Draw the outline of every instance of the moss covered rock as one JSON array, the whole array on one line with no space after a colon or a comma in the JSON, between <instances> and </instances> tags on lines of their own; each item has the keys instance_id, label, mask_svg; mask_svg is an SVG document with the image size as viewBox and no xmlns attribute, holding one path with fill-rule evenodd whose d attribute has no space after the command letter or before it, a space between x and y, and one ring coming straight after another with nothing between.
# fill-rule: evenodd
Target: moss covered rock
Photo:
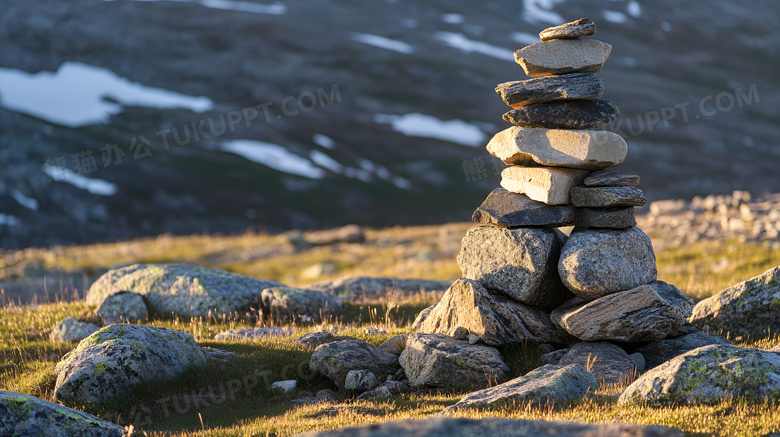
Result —
<instances>
[{"instance_id":1,"label":"moss covered rock","mask_svg":"<svg viewBox=\"0 0 780 437\"><path fill-rule=\"evenodd\" d=\"M143 321L147 319L148 315L148 308L140 294L128 291L125 291L105 297L96 310L96 314L102 319L104 325L127 322Z\"/></svg>"}]
</instances>

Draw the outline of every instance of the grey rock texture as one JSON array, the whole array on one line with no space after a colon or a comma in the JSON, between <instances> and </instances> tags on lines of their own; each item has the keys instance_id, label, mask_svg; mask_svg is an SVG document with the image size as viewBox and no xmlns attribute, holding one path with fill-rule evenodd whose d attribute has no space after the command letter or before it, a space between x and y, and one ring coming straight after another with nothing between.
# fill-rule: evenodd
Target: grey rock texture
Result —
<instances>
[{"instance_id":1,"label":"grey rock texture","mask_svg":"<svg viewBox=\"0 0 780 437\"><path fill-rule=\"evenodd\" d=\"M358 396L357 399L375 399L386 398L400 395L409 390L410 388L407 384L399 381L386 381L386 382L371 390L365 392Z\"/></svg>"},{"instance_id":2,"label":"grey rock texture","mask_svg":"<svg viewBox=\"0 0 780 437\"><path fill-rule=\"evenodd\" d=\"M574 208L574 226L580 228L600 228L623 229L633 227L637 224L634 211L634 207L629 207L625 208Z\"/></svg>"},{"instance_id":3,"label":"grey rock texture","mask_svg":"<svg viewBox=\"0 0 780 437\"><path fill-rule=\"evenodd\" d=\"M531 45L519 50L515 51L514 56L517 63L521 65L527 75L532 77L579 72L592 73L598 73L610 54L612 46L597 40L566 39L568 40L552 40Z\"/></svg>"},{"instance_id":4,"label":"grey rock texture","mask_svg":"<svg viewBox=\"0 0 780 437\"><path fill-rule=\"evenodd\" d=\"M313 332L305 334L297 338L293 342L294 344L302 346L311 348L315 348L319 345L339 340L338 338L329 331L322 331L320 332Z\"/></svg>"},{"instance_id":5,"label":"grey rock texture","mask_svg":"<svg viewBox=\"0 0 780 437\"><path fill-rule=\"evenodd\" d=\"M585 180L583 185L597 187L611 186L615 187L622 186L638 186L641 178L637 175L631 174L615 169L606 169L591 173Z\"/></svg>"},{"instance_id":6,"label":"grey rock texture","mask_svg":"<svg viewBox=\"0 0 780 437\"><path fill-rule=\"evenodd\" d=\"M267 327L265 328L248 328L236 329L219 333L215 335L214 340L219 341L253 340L272 337L287 337L292 335L294 331L292 329L286 328Z\"/></svg>"},{"instance_id":7,"label":"grey rock texture","mask_svg":"<svg viewBox=\"0 0 780 437\"><path fill-rule=\"evenodd\" d=\"M427 318L436 306L438 304L434 304L422 310L417 316L414 321L412 325L412 331L418 331Z\"/></svg>"},{"instance_id":8,"label":"grey rock texture","mask_svg":"<svg viewBox=\"0 0 780 437\"><path fill-rule=\"evenodd\" d=\"M536 226L557 227L570 225L574 223L574 208L569 205L550 205L530 199L527 195L510 192L503 188L495 188L472 215L472 220L477 223L509 228L529 226Z\"/></svg>"},{"instance_id":9,"label":"grey rock texture","mask_svg":"<svg viewBox=\"0 0 780 437\"><path fill-rule=\"evenodd\" d=\"M389 375L394 375L399 368L397 356L388 353L371 344L357 340L342 340L321 345L316 348L311 358L310 369L314 372L328 377L340 388L345 388L347 374L352 370L368 370L375 374L378 378L382 379Z\"/></svg>"},{"instance_id":10,"label":"grey rock texture","mask_svg":"<svg viewBox=\"0 0 780 437\"><path fill-rule=\"evenodd\" d=\"M339 296L350 301L373 300L384 298L390 298L394 296L408 296L417 294L421 292L442 291L446 290L449 285L448 281L442 281L415 279L403 279L387 277L354 276L307 285L307 289L316 290Z\"/></svg>"},{"instance_id":11,"label":"grey rock texture","mask_svg":"<svg viewBox=\"0 0 780 437\"><path fill-rule=\"evenodd\" d=\"M676 429L660 426L653 426L617 423L599 424L521 420L494 418L474 419L464 418L434 417L425 419L408 420L344 428L337 430L307 433L298 437L391 437L408 436L423 437L482 436L544 436L567 437L596 436L629 437L683 437L684 433Z\"/></svg>"},{"instance_id":12,"label":"grey rock texture","mask_svg":"<svg viewBox=\"0 0 780 437\"><path fill-rule=\"evenodd\" d=\"M537 405L552 404L558 402L579 399L589 393L594 393L598 386L596 378L579 364L557 365L548 364L532 371L525 375L499 385L468 394L457 403L445 409L442 413L447 414L465 409L507 405L515 403L527 403Z\"/></svg>"},{"instance_id":13,"label":"grey rock texture","mask_svg":"<svg viewBox=\"0 0 780 437\"><path fill-rule=\"evenodd\" d=\"M320 291L288 287L275 287L262 290L261 297L263 314L269 314L277 320L291 320L301 316L307 316L319 320L340 309L343 301L337 296Z\"/></svg>"},{"instance_id":14,"label":"grey rock texture","mask_svg":"<svg viewBox=\"0 0 780 437\"><path fill-rule=\"evenodd\" d=\"M556 270L562 244L562 234L557 230L537 228L505 229L485 226L481 226L469 231L463 239L461 249L457 257L457 261L465 277L476 281L488 289L500 291L518 302L537 307L551 309L562 303L571 295L562 284Z\"/></svg>"},{"instance_id":15,"label":"grey rock texture","mask_svg":"<svg viewBox=\"0 0 780 437\"><path fill-rule=\"evenodd\" d=\"M105 327L80 342L76 348L64 356L55 367L57 378L54 395L55 399L60 402L79 403L93 403L121 396L142 381L173 378L192 367L205 364L206 356L190 334L169 329L138 325L114 324Z\"/></svg>"},{"instance_id":16,"label":"grey rock texture","mask_svg":"<svg viewBox=\"0 0 780 437\"><path fill-rule=\"evenodd\" d=\"M603 81L594 75L586 73L576 73L572 74L539 77L521 81L506 82L498 85L495 89L505 103L509 106L515 108L529 104L556 100L579 99L595 100L601 97L604 90Z\"/></svg>"},{"instance_id":17,"label":"grey rock texture","mask_svg":"<svg viewBox=\"0 0 780 437\"><path fill-rule=\"evenodd\" d=\"M582 342L573 345L559 361L558 365L567 365L578 364L587 369L596 379L600 384L625 384L633 381L636 375L636 364L622 348L607 342Z\"/></svg>"},{"instance_id":18,"label":"grey rock texture","mask_svg":"<svg viewBox=\"0 0 780 437\"><path fill-rule=\"evenodd\" d=\"M276 282L257 279L219 270L181 264L137 264L121 268L110 270L93 283L85 296L88 304L99 304L108 296L124 291L130 291L143 295L151 310L158 313L189 317L208 317L210 312L227 313L244 309L260 300L261 292L267 288L283 286Z\"/></svg>"},{"instance_id":19,"label":"grey rock texture","mask_svg":"<svg viewBox=\"0 0 780 437\"><path fill-rule=\"evenodd\" d=\"M102 319L104 325L119 323L143 321L147 319L148 315L148 309L141 294L127 291L110 295L105 297L96 310L96 314Z\"/></svg>"},{"instance_id":20,"label":"grey rock texture","mask_svg":"<svg viewBox=\"0 0 780 437\"><path fill-rule=\"evenodd\" d=\"M629 355L629 356L636 366L636 370L640 373L645 371L646 367L646 361L644 355L641 353L637 352Z\"/></svg>"},{"instance_id":21,"label":"grey rock texture","mask_svg":"<svg viewBox=\"0 0 780 437\"><path fill-rule=\"evenodd\" d=\"M576 207L590 207L607 208L616 207L643 206L648 202L640 188L632 186L626 186L618 187L614 186L598 187L573 187L570 194L572 204Z\"/></svg>"},{"instance_id":22,"label":"grey rock texture","mask_svg":"<svg viewBox=\"0 0 780 437\"><path fill-rule=\"evenodd\" d=\"M760 336L765 335L769 332L780 332L780 270L780 266L769 269L762 274L733 286L715 295L701 301L694 307L690 321L701 330L715 333L720 331L729 332L735 335L745 335Z\"/></svg>"},{"instance_id":23,"label":"grey rock texture","mask_svg":"<svg viewBox=\"0 0 780 437\"><path fill-rule=\"evenodd\" d=\"M82 340L100 329L100 327L94 324L80 321L72 317L67 317L56 324L50 333L49 338L52 341L74 342Z\"/></svg>"},{"instance_id":24,"label":"grey rock texture","mask_svg":"<svg viewBox=\"0 0 780 437\"><path fill-rule=\"evenodd\" d=\"M644 402L654 405L666 405L674 403L686 405L715 404L728 397L743 398L749 401L780 400L780 355L757 349L748 349L725 345L711 345L695 349L677 357L647 372L624 391L618 400L620 404Z\"/></svg>"},{"instance_id":25,"label":"grey rock texture","mask_svg":"<svg viewBox=\"0 0 780 437\"><path fill-rule=\"evenodd\" d=\"M634 342L660 340L680 327L690 314L693 304L692 300L686 297L674 286L661 281L656 281L650 284L640 286L630 290L609 295L590 302L584 302L578 298L568 302L552 312L551 317L554 322L571 335L585 341L603 341Z\"/></svg>"},{"instance_id":26,"label":"grey rock texture","mask_svg":"<svg viewBox=\"0 0 780 437\"><path fill-rule=\"evenodd\" d=\"M364 392L375 388L379 386L381 381L379 379L371 370L360 369L362 370L351 370L346 374L344 387L348 390Z\"/></svg>"},{"instance_id":27,"label":"grey rock texture","mask_svg":"<svg viewBox=\"0 0 780 437\"><path fill-rule=\"evenodd\" d=\"M127 435L124 427L102 420L90 414L60 405L45 401L29 395L5 391L0 391L0 435L12 437L39 437L60 436L101 437L122 437Z\"/></svg>"},{"instance_id":28,"label":"grey rock texture","mask_svg":"<svg viewBox=\"0 0 780 437\"><path fill-rule=\"evenodd\" d=\"M555 350L542 354L541 357L542 360L549 364L559 364L562 357L567 354L570 348L561 349Z\"/></svg>"},{"instance_id":29,"label":"grey rock texture","mask_svg":"<svg viewBox=\"0 0 780 437\"><path fill-rule=\"evenodd\" d=\"M575 229L562 249L558 266L559 275L565 285L577 296L588 301L610 294L628 290L655 281L657 277L656 260L650 238L638 228L634 227L623 230L593 229Z\"/></svg>"},{"instance_id":30,"label":"grey rock texture","mask_svg":"<svg viewBox=\"0 0 780 437\"><path fill-rule=\"evenodd\" d=\"M455 337L458 330L463 329L470 335L477 336L488 345L499 346L526 341L557 343L565 343L566 339L557 331L548 314L540 310L510 300L492 296L477 281L461 278L452 285L418 329L419 332L431 334L437 333Z\"/></svg>"},{"instance_id":31,"label":"grey rock texture","mask_svg":"<svg viewBox=\"0 0 780 437\"><path fill-rule=\"evenodd\" d=\"M513 109L503 115L503 120L519 126L533 128L558 129L597 129L615 120L620 114L619 109L610 102L605 100L560 100L550 102L530 104Z\"/></svg>"},{"instance_id":32,"label":"grey rock texture","mask_svg":"<svg viewBox=\"0 0 780 437\"><path fill-rule=\"evenodd\" d=\"M769 350L770 352L779 353L780 353L780 344L774 347Z\"/></svg>"},{"instance_id":33,"label":"grey rock texture","mask_svg":"<svg viewBox=\"0 0 780 437\"><path fill-rule=\"evenodd\" d=\"M513 193L524 194L533 200L550 205L570 205L569 191L574 187L582 183L588 172L584 170L559 167L519 166L510 166L501 171L501 187Z\"/></svg>"},{"instance_id":34,"label":"grey rock texture","mask_svg":"<svg viewBox=\"0 0 780 437\"><path fill-rule=\"evenodd\" d=\"M556 39L572 39L592 35L596 33L596 24L587 18L581 18L577 20L557 26L545 29L538 34L542 42Z\"/></svg>"},{"instance_id":35,"label":"grey rock texture","mask_svg":"<svg viewBox=\"0 0 780 437\"><path fill-rule=\"evenodd\" d=\"M388 353L395 355L400 355L406 347L406 342L409 334L400 334L392 337L386 340L380 344L379 348Z\"/></svg>"},{"instance_id":36,"label":"grey rock texture","mask_svg":"<svg viewBox=\"0 0 780 437\"><path fill-rule=\"evenodd\" d=\"M710 345L731 345L731 342L723 337L697 332L674 338L657 340L642 346L636 349L645 356L647 369L656 367L678 356L697 348Z\"/></svg>"},{"instance_id":37,"label":"grey rock texture","mask_svg":"<svg viewBox=\"0 0 780 437\"><path fill-rule=\"evenodd\" d=\"M509 368L504 362L498 350L492 347L479 345L473 345L464 340L457 340L441 334L430 334L414 333L408 338L406 348L399 358L399 362L408 378L410 386L431 386L454 387L465 389L481 389L497 383L505 382L509 373Z\"/></svg>"}]
</instances>

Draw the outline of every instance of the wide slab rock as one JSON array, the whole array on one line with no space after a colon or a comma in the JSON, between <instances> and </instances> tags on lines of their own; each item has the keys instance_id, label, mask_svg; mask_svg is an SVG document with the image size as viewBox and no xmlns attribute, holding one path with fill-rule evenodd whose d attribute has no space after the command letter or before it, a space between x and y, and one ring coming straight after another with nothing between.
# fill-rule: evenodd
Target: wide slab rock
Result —
<instances>
[{"instance_id":1,"label":"wide slab rock","mask_svg":"<svg viewBox=\"0 0 780 437\"><path fill-rule=\"evenodd\" d=\"M559 227L572 224L574 220L574 208L569 205L550 205L530 199L527 195L510 192L503 188L498 188L493 190L472 215L472 220L477 223L509 228L532 226Z\"/></svg>"},{"instance_id":2,"label":"wide slab rock","mask_svg":"<svg viewBox=\"0 0 780 437\"><path fill-rule=\"evenodd\" d=\"M530 372L525 375L499 385L468 394L457 403L443 410L443 415L466 409L490 407L498 407L519 404L543 405L583 398L588 392L594 393L598 387L596 378L579 364L563 365L556 365L548 364Z\"/></svg>"},{"instance_id":3,"label":"wide slab rock","mask_svg":"<svg viewBox=\"0 0 780 437\"><path fill-rule=\"evenodd\" d=\"M494 418L474 419L464 418L434 417L420 420L408 420L344 428L328 431L314 432L301 435L300 437L388 437L411 436L419 437L486 436L539 436L571 437L594 436L629 437L683 437L684 433L676 429L666 427L616 423L598 424L521 420Z\"/></svg>"},{"instance_id":4,"label":"wide slab rock","mask_svg":"<svg viewBox=\"0 0 780 437\"><path fill-rule=\"evenodd\" d=\"M96 314L103 320L103 324L106 325L117 323L121 323L143 321L148 318L148 309L146 304L140 294L128 291L124 291L105 297L96 310Z\"/></svg>"},{"instance_id":5,"label":"wide slab rock","mask_svg":"<svg viewBox=\"0 0 780 437\"><path fill-rule=\"evenodd\" d=\"M94 324L80 321L72 317L67 317L56 324L50 333L49 337L50 341L76 342L88 337L101 328Z\"/></svg>"},{"instance_id":6,"label":"wide slab rock","mask_svg":"<svg viewBox=\"0 0 780 437\"><path fill-rule=\"evenodd\" d=\"M647 372L624 391L619 400L620 404L639 402L655 405L684 404L682 405L716 404L727 398L735 398L761 402L767 399L775 401L780 400L780 354L756 349L750 349L724 345L711 345L692 350L669 361Z\"/></svg>"},{"instance_id":7,"label":"wide slab rock","mask_svg":"<svg viewBox=\"0 0 780 437\"><path fill-rule=\"evenodd\" d=\"M570 201L570 190L581 183L588 174L588 171L575 169L557 167L535 167L511 166L504 169L501 173L501 186L508 191L520 194L524 194L531 199L540 202L550 205L568 205Z\"/></svg>"},{"instance_id":8,"label":"wide slab rock","mask_svg":"<svg viewBox=\"0 0 780 437\"><path fill-rule=\"evenodd\" d=\"M407 279L388 277L354 276L307 285L307 289L321 291L338 296L351 302L358 301L376 301L397 296L401 297L415 295L421 292L442 292L447 289L450 283L446 281L441 281L417 279Z\"/></svg>"},{"instance_id":9,"label":"wide slab rock","mask_svg":"<svg viewBox=\"0 0 780 437\"><path fill-rule=\"evenodd\" d=\"M645 357L646 365L646 369L650 369L658 366L678 356L695 349L710 345L733 345L730 341L720 336L710 335L700 332L696 332L679 337L657 340L642 346L636 349Z\"/></svg>"},{"instance_id":10,"label":"wide slab rock","mask_svg":"<svg viewBox=\"0 0 780 437\"><path fill-rule=\"evenodd\" d=\"M598 73L607 59L611 51L612 45L597 40L567 39L559 39L537 43L514 52L514 56L517 63L521 65L527 75L531 77L581 72L588 73Z\"/></svg>"},{"instance_id":11,"label":"wide slab rock","mask_svg":"<svg viewBox=\"0 0 780 437\"><path fill-rule=\"evenodd\" d=\"M99 304L108 296L127 290L142 295L152 311L163 314L190 317L208 317L211 313L224 314L245 309L258 302L264 289L284 286L277 282L257 279L220 270L181 264L137 264L109 271L96 280L87 292L86 298L87 304Z\"/></svg>"},{"instance_id":12,"label":"wide slab rock","mask_svg":"<svg viewBox=\"0 0 780 437\"><path fill-rule=\"evenodd\" d=\"M97 437L122 437L127 435L124 427L102 420L90 414L60 405L45 401L29 395L5 391L0 391L0 435L12 437L33 437L64 436Z\"/></svg>"},{"instance_id":13,"label":"wide slab rock","mask_svg":"<svg viewBox=\"0 0 780 437\"><path fill-rule=\"evenodd\" d=\"M539 33L541 41L546 41L558 39L569 39L578 38L595 34L596 32L596 24L587 18L580 18L578 20L553 27L545 29Z\"/></svg>"},{"instance_id":14,"label":"wide slab rock","mask_svg":"<svg viewBox=\"0 0 780 437\"><path fill-rule=\"evenodd\" d=\"M608 208L619 207L644 206L647 202L641 189L633 186L625 186L623 187L576 187L572 188L570 194L572 204L576 207L585 207Z\"/></svg>"},{"instance_id":15,"label":"wide slab rock","mask_svg":"<svg viewBox=\"0 0 780 437\"><path fill-rule=\"evenodd\" d=\"M337 311L342 307L343 303L339 297L325 292L300 288L286 287L276 287L263 290L261 294L261 307L264 315L270 315L277 320L292 320L303 317L314 318L318 319L329 315Z\"/></svg>"},{"instance_id":16,"label":"wide slab rock","mask_svg":"<svg viewBox=\"0 0 780 437\"><path fill-rule=\"evenodd\" d=\"M263 328L249 328L237 329L221 332L215 335L214 340L220 341L256 340L273 337L290 337L294 332L293 330L288 328L265 327Z\"/></svg>"},{"instance_id":17,"label":"wide slab rock","mask_svg":"<svg viewBox=\"0 0 780 437\"><path fill-rule=\"evenodd\" d=\"M558 363L560 365L580 365L588 370L600 384L625 384L634 381L637 372L635 363L627 353L620 347L607 342L582 342L574 345L562 356Z\"/></svg>"},{"instance_id":18,"label":"wide slab rock","mask_svg":"<svg viewBox=\"0 0 780 437\"><path fill-rule=\"evenodd\" d=\"M347 374L352 370L369 370L379 378L383 379L388 375L394 375L399 369L398 356L390 354L375 346L362 341L351 339L322 344L315 349L310 362L310 369L317 374L321 374L329 378L340 388L345 388Z\"/></svg>"},{"instance_id":19,"label":"wide slab rock","mask_svg":"<svg viewBox=\"0 0 780 437\"><path fill-rule=\"evenodd\" d=\"M650 238L638 228L633 227L622 230L604 229L575 229L572 233L562 249L558 269L561 280L576 296L588 301L594 300L607 295L631 289L655 281L657 277L656 259Z\"/></svg>"},{"instance_id":20,"label":"wide slab rock","mask_svg":"<svg viewBox=\"0 0 780 437\"><path fill-rule=\"evenodd\" d=\"M510 165L527 165L534 162L544 166L556 166L589 170L600 170L616 166L623 162L627 154L627 144L620 135L607 131L548 129L525 128L517 126L498 132L487 145L488 152Z\"/></svg>"},{"instance_id":21,"label":"wide slab rock","mask_svg":"<svg viewBox=\"0 0 780 437\"><path fill-rule=\"evenodd\" d=\"M522 127L556 129L596 129L606 125L620 116L620 110L610 102L605 100L561 100L557 101L531 104L513 109L503 115L503 119L508 122Z\"/></svg>"},{"instance_id":22,"label":"wide slab rock","mask_svg":"<svg viewBox=\"0 0 780 437\"><path fill-rule=\"evenodd\" d=\"M78 403L93 403L114 398L126 393L142 381L169 379L176 377L192 367L206 364L206 356L190 334L170 329L139 325L114 324L105 327L80 342L74 350L65 355L55 367L57 378L53 397L59 402Z\"/></svg>"},{"instance_id":23,"label":"wide slab rock","mask_svg":"<svg viewBox=\"0 0 780 437\"><path fill-rule=\"evenodd\" d=\"M562 284L556 270L564 235L557 230L542 228L529 228L507 229L485 226L481 226L470 230L462 240L462 246L457 258L457 262L466 278L475 280L487 289L500 291L518 302L537 307L551 309L563 302L571 295Z\"/></svg>"},{"instance_id":24,"label":"wide slab rock","mask_svg":"<svg viewBox=\"0 0 780 437\"><path fill-rule=\"evenodd\" d=\"M674 286L661 281L656 281L650 284L640 286L630 290L609 295L590 302L585 302L578 298L572 300L552 312L551 317L554 322L568 333L584 341L605 341L634 342L660 340L683 325L693 306L692 300L686 297Z\"/></svg>"},{"instance_id":25,"label":"wide slab rock","mask_svg":"<svg viewBox=\"0 0 780 437\"><path fill-rule=\"evenodd\" d=\"M599 228L624 229L636 226L636 221L634 207L629 207L625 208L575 208L574 221L574 226L580 228Z\"/></svg>"},{"instance_id":26,"label":"wide slab rock","mask_svg":"<svg viewBox=\"0 0 780 437\"><path fill-rule=\"evenodd\" d=\"M455 337L459 329L465 329L468 334L476 335L485 343L492 346L500 346L527 341L543 343L567 343L566 339L557 331L548 314L539 309L524 305L510 300L492 296L477 281L461 278L452 285L421 325L417 331L430 334L437 333Z\"/></svg>"},{"instance_id":27,"label":"wide slab rock","mask_svg":"<svg viewBox=\"0 0 780 437\"><path fill-rule=\"evenodd\" d=\"M380 344L379 348L388 353L395 355L400 355L406 347L406 342L408 338L409 334L398 334L386 340Z\"/></svg>"},{"instance_id":28,"label":"wide slab rock","mask_svg":"<svg viewBox=\"0 0 780 437\"><path fill-rule=\"evenodd\" d=\"M694 307L690 321L699 328L706 332L728 331L735 335L765 336L769 332L773 333L780 332L780 266L769 269L760 275L735 285L713 296L703 300Z\"/></svg>"},{"instance_id":29,"label":"wide slab rock","mask_svg":"<svg viewBox=\"0 0 780 437\"><path fill-rule=\"evenodd\" d=\"M615 169L606 169L591 173L584 181L584 185L597 187L608 186L613 186L617 187L622 186L638 186L641 178L637 175L631 174Z\"/></svg>"},{"instance_id":30,"label":"wide slab rock","mask_svg":"<svg viewBox=\"0 0 780 437\"><path fill-rule=\"evenodd\" d=\"M506 381L509 374L509 368L504 362L498 350L489 346L471 344L464 340L459 340L440 334L432 334L414 333L409 336L405 349L398 360L412 387L423 386L450 387L465 389L480 389Z\"/></svg>"},{"instance_id":31,"label":"wide slab rock","mask_svg":"<svg viewBox=\"0 0 780 437\"><path fill-rule=\"evenodd\" d=\"M517 108L533 103L546 102L557 100L580 99L593 100L598 99L602 96L604 89L603 82L600 78L588 73L576 73L571 74L533 78L528 80L508 82L497 85L495 89L505 103L510 107Z\"/></svg>"},{"instance_id":32,"label":"wide slab rock","mask_svg":"<svg viewBox=\"0 0 780 437\"><path fill-rule=\"evenodd\" d=\"M293 343L300 346L310 348L316 348L317 346L339 340L335 335L328 331L322 331L318 332L313 332L305 334L295 339Z\"/></svg>"}]
</instances>

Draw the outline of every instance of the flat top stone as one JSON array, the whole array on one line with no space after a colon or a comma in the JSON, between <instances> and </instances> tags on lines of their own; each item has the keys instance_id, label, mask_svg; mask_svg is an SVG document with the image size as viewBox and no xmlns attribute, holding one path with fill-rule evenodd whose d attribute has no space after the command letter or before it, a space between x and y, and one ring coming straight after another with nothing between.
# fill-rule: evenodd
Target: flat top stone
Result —
<instances>
[{"instance_id":1,"label":"flat top stone","mask_svg":"<svg viewBox=\"0 0 780 437\"><path fill-rule=\"evenodd\" d=\"M550 41L540 42L516 51L514 55L516 62L521 65L528 76L532 77L579 72L598 73L611 52L611 45L597 40L567 39L560 39Z\"/></svg>"},{"instance_id":2,"label":"flat top stone","mask_svg":"<svg viewBox=\"0 0 780 437\"><path fill-rule=\"evenodd\" d=\"M553 27L548 28L540 32L539 34L541 41L547 41L557 39L569 39L592 35L596 33L596 24L587 18L580 18L578 20Z\"/></svg>"},{"instance_id":3,"label":"flat top stone","mask_svg":"<svg viewBox=\"0 0 780 437\"><path fill-rule=\"evenodd\" d=\"M574 208L568 205L550 205L530 199L527 195L510 192L503 188L496 188L488 196L472 216L472 220L477 223L510 228L526 226L538 226L557 227L569 225L573 220Z\"/></svg>"},{"instance_id":4,"label":"flat top stone","mask_svg":"<svg viewBox=\"0 0 780 437\"><path fill-rule=\"evenodd\" d=\"M628 173L615 169L606 169L591 173L584 181L584 185L596 187L609 186L617 187L624 186L638 186L640 181L640 176Z\"/></svg>"}]
</instances>

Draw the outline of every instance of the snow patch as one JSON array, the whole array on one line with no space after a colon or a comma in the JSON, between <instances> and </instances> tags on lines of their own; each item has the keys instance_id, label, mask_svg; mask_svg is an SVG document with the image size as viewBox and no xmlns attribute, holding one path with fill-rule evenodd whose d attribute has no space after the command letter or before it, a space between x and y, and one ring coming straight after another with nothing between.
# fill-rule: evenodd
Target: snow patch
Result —
<instances>
[{"instance_id":1,"label":"snow patch","mask_svg":"<svg viewBox=\"0 0 780 437\"><path fill-rule=\"evenodd\" d=\"M150 2L165 1L191 3L195 3L207 8L222 10L227 10L260 14L279 15L285 15L287 11L287 7L282 3L277 2L272 4L263 4L250 2L223 0L129 0L127 1L146 2ZM109 2L115 0L103 0Z\"/></svg>"},{"instance_id":2,"label":"snow patch","mask_svg":"<svg viewBox=\"0 0 780 437\"><path fill-rule=\"evenodd\" d=\"M409 28L418 28L420 23L418 19L410 18L406 18L401 21L402 26Z\"/></svg>"},{"instance_id":3,"label":"snow patch","mask_svg":"<svg viewBox=\"0 0 780 437\"><path fill-rule=\"evenodd\" d=\"M610 22L619 24L624 23L628 21L628 17L623 13L618 11L604 10L602 14L605 20Z\"/></svg>"},{"instance_id":4,"label":"snow patch","mask_svg":"<svg viewBox=\"0 0 780 437\"><path fill-rule=\"evenodd\" d=\"M402 115L393 115L377 113L374 118L376 123L392 125L392 129L405 135L413 137L433 138L472 147L479 147L485 140L486 135L478 127L461 120L442 121L435 117L418 113L413 113Z\"/></svg>"},{"instance_id":5,"label":"snow patch","mask_svg":"<svg viewBox=\"0 0 780 437\"><path fill-rule=\"evenodd\" d=\"M642 14L640 5L639 4L636 0L632 0L628 3L627 7L627 11L629 15L636 19L640 18Z\"/></svg>"},{"instance_id":6,"label":"snow patch","mask_svg":"<svg viewBox=\"0 0 780 437\"><path fill-rule=\"evenodd\" d=\"M104 196L111 196L117 193L117 185L104 180L95 178L88 178L82 175L76 173L66 168L52 165L43 165L43 172L54 181L64 182L89 192L92 194Z\"/></svg>"},{"instance_id":7,"label":"snow patch","mask_svg":"<svg viewBox=\"0 0 780 437\"><path fill-rule=\"evenodd\" d=\"M354 41L380 48L405 54L410 54L414 52L414 47L404 42L387 38L378 35L359 33L355 32L351 34L350 38Z\"/></svg>"},{"instance_id":8,"label":"snow patch","mask_svg":"<svg viewBox=\"0 0 780 437\"><path fill-rule=\"evenodd\" d=\"M343 166L338 162L324 153L317 150L312 150L309 155L309 157L314 163L335 173L341 173L343 170Z\"/></svg>"},{"instance_id":9,"label":"snow patch","mask_svg":"<svg viewBox=\"0 0 780 437\"><path fill-rule=\"evenodd\" d=\"M443 32L436 32L433 38L449 46L456 48L466 53L470 53L474 52L493 57L502 60L514 62L514 56L513 51L492 45L484 42L471 40L461 33Z\"/></svg>"},{"instance_id":10,"label":"snow patch","mask_svg":"<svg viewBox=\"0 0 780 437\"><path fill-rule=\"evenodd\" d=\"M7 215L3 213L0 213L0 225L15 226L21 226L21 221L16 217L11 215Z\"/></svg>"},{"instance_id":11,"label":"snow patch","mask_svg":"<svg viewBox=\"0 0 780 437\"><path fill-rule=\"evenodd\" d=\"M411 190L413 187L412 183L406 179L399 176L395 176L392 180L392 182L396 187L407 190Z\"/></svg>"},{"instance_id":12,"label":"snow patch","mask_svg":"<svg viewBox=\"0 0 780 437\"><path fill-rule=\"evenodd\" d=\"M7 68L0 68L0 105L11 110L24 113L54 123L71 127L76 127L107 122L110 117L123 111L122 105L161 108L187 108L196 112L203 112L212 109L214 105L212 101L205 97L193 97L157 88L148 87L127 80L106 69L76 62L66 62L61 65L56 73L42 72L32 74L19 70ZM105 100L106 96L121 103L118 104Z\"/></svg>"},{"instance_id":13,"label":"snow patch","mask_svg":"<svg viewBox=\"0 0 780 437\"><path fill-rule=\"evenodd\" d=\"M672 27L671 23L667 21L663 21L661 24L661 29L666 32L671 32L672 28Z\"/></svg>"},{"instance_id":14,"label":"snow patch","mask_svg":"<svg viewBox=\"0 0 780 437\"><path fill-rule=\"evenodd\" d=\"M540 42L538 35L534 35L530 33L522 32L513 32L511 35L512 40L521 44L530 45L535 44Z\"/></svg>"},{"instance_id":15,"label":"snow patch","mask_svg":"<svg viewBox=\"0 0 780 437\"><path fill-rule=\"evenodd\" d=\"M461 24L465 21L463 15L455 13L450 13L442 15L441 19L444 23L453 24Z\"/></svg>"},{"instance_id":16,"label":"snow patch","mask_svg":"<svg viewBox=\"0 0 780 437\"><path fill-rule=\"evenodd\" d=\"M266 166L281 172L297 175L313 179L322 179L325 175L324 170L315 166L312 162L305 158L290 152L285 147L275 144L260 141L240 139L242 140L231 140L223 142L221 146L222 150L231 153L241 156L249 160Z\"/></svg>"},{"instance_id":17,"label":"snow patch","mask_svg":"<svg viewBox=\"0 0 780 437\"><path fill-rule=\"evenodd\" d=\"M33 198L26 196L19 191L14 188L11 192L12 197L21 205L29 209L34 210L38 210L39 204L37 200Z\"/></svg>"},{"instance_id":18,"label":"snow patch","mask_svg":"<svg viewBox=\"0 0 780 437\"><path fill-rule=\"evenodd\" d=\"M550 10L557 4L565 2L563 0L523 0L523 19L528 22L533 24L540 23L546 23L554 25L564 24L567 21L560 15Z\"/></svg>"},{"instance_id":19,"label":"snow patch","mask_svg":"<svg viewBox=\"0 0 780 437\"><path fill-rule=\"evenodd\" d=\"M331 138L321 134L315 134L312 139L314 143L324 148L332 150L336 147L336 142Z\"/></svg>"}]
</instances>

